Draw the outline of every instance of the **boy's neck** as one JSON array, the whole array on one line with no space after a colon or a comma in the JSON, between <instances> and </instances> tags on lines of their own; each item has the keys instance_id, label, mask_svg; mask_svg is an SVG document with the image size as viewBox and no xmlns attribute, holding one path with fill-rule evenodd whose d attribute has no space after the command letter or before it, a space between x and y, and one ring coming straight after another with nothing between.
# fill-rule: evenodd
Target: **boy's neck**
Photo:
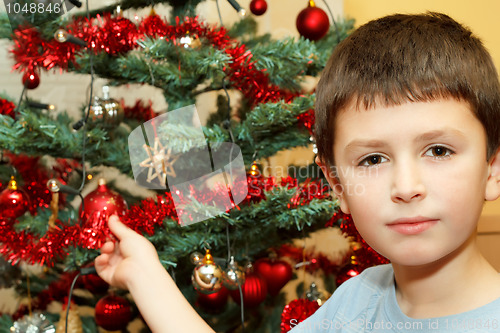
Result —
<instances>
[{"instance_id":1,"label":"boy's neck","mask_svg":"<svg viewBox=\"0 0 500 333\"><path fill-rule=\"evenodd\" d=\"M445 316L469 311L487 304L500 297L500 275L486 260L479 251L475 241L475 237L471 237L462 247L452 255L430 264L422 266L405 266L393 263L395 277L397 301L403 313L412 318L428 318Z\"/></svg>"}]
</instances>

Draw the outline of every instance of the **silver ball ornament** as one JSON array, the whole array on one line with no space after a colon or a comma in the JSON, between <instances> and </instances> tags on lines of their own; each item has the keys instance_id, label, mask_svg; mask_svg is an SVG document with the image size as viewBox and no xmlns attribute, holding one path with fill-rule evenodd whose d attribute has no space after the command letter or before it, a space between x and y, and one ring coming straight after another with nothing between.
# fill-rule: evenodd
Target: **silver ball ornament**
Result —
<instances>
[{"instance_id":1,"label":"silver ball ornament","mask_svg":"<svg viewBox=\"0 0 500 333\"><path fill-rule=\"evenodd\" d=\"M235 290L238 289L238 286L242 286L245 281L245 273L242 267L237 264L237 263L232 256L227 266L223 273L222 282L225 287L231 290Z\"/></svg>"}]
</instances>

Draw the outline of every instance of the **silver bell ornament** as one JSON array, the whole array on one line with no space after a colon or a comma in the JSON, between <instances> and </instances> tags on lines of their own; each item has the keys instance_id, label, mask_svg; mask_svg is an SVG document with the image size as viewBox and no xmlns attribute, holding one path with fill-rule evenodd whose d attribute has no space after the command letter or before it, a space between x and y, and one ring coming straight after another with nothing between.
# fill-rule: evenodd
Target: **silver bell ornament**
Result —
<instances>
[{"instance_id":1,"label":"silver bell ornament","mask_svg":"<svg viewBox=\"0 0 500 333\"><path fill-rule=\"evenodd\" d=\"M238 289L238 286L242 286L245 281L245 273L242 267L238 265L233 256L231 256L230 260L226 268L223 272L222 282L225 287L231 290L235 290Z\"/></svg>"},{"instance_id":2,"label":"silver bell ornament","mask_svg":"<svg viewBox=\"0 0 500 333\"><path fill-rule=\"evenodd\" d=\"M216 292L220 290L222 286L222 277L223 273L221 268L215 263L214 259L211 254L208 248L204 257L200 263L194 268L192 275L192 282L194 289L204 294L211 294Z\"/></svg>"}]
</instances>

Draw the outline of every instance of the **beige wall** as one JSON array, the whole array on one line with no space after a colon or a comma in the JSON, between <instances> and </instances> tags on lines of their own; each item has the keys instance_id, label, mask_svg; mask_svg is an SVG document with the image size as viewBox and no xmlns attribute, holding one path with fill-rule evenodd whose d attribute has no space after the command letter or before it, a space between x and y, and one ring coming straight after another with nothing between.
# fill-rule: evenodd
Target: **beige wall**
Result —
<instances>
[{"instance_id":1,"label":"beige wall","mask_svg":"<svg viewBox=\"0 0 500 333\"><path fill-rule=\"evenodd\" d=\"M500 21L497 16L500 11L500 1L494 0L480 0L476 1L456 0L420 0L416 1L404 0L344 0L344 11L346 16L355 18L358 26L370 20L386 15L396 13L419 13L429 11L434 11L446 13L461 23L467 26L482 39L486 46L490 51L494 59L497 66L500 66L500 35L498 31L500 27Z\"/></svg>"}]
</instances>

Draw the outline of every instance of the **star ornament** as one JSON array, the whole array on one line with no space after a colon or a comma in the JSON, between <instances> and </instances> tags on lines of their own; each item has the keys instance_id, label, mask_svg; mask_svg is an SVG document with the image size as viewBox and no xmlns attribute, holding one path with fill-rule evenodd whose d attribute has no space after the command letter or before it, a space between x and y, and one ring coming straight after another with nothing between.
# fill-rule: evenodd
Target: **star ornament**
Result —
<instances>
[{"instance_id":1,"label":"star ornament","mask_svg":"<svg viewBox=\"0 0 500 333\"><path fill-rule=\"evenodd\" d=\"M140 167L148 168L147 181L151 182L157 178L161 183L165 183L167 175L175 177L176 175L173 164L177 161L178 157L172 157L171 152L171 148L165 148L160 141L159 138L155 138L153 147L149 146L145 143L143 147L148 155L148 158L139 163Z\"/></svg>"}]
</instances>

